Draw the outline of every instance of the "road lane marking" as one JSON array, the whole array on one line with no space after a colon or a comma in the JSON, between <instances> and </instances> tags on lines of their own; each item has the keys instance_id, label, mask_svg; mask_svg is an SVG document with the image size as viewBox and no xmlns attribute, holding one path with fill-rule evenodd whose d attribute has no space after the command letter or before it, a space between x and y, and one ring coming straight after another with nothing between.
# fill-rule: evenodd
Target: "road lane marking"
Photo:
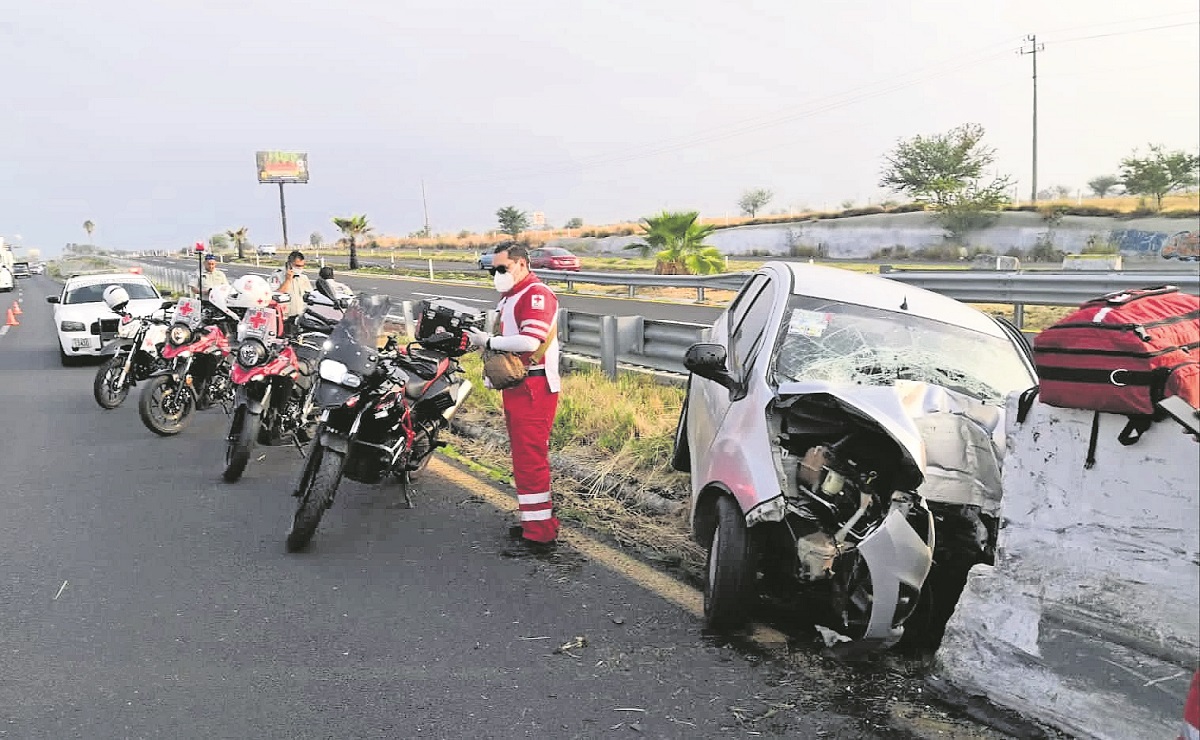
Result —
<instances>
[{"instance_id":1,"label":"road lane marking","mask_svg":"<svg viewBox=\"0 0 1200 740\"><path fill-rule=\"evenodd\" d=\"M703 620L703 593L588 535L564 525L560 531L560 539L592 560L682 609L699 620ZM437 457L430 460L429 468L435 475L461 487L506 514L518 511L515 495L502 491ZM764 647L775 648L786 646L788 641L786 635L772 628L760 625L752 625L748 639Z\"/></svg>"}]
</instances>

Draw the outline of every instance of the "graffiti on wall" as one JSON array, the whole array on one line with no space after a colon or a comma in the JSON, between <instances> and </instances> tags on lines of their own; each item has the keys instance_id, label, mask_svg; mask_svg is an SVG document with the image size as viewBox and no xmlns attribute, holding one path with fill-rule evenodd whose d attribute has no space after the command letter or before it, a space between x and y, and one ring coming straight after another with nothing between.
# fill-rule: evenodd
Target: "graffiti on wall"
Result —
<instances>
[{"instance_id":1,"label":"graffiti on wall","mask_svg":"<svg viewBox=\"0 0 1200 740\"><path fill-rule=\"evenodd\" d=\"M1200 231L1182 231L1174 234L1164 242L1160 253L1163 258L1185 261L1200 261Z\"/></svg>"},{"instance_id":2,"label":"graffiti on wall","mask_svg":"<svg viewBox=\"0 0 1200 740\"><path fill-rule=\"evenodd\" d=\"M1110 233L1110 239L1122 253L1134 256L1152 256L1157 255L1167 259L1175 259L1187 261L1200 260L1200 231L1180 231L1173 234L1162 232L1128 229L1126 230L1115 230Z\"/></svg>"}]
</instances>

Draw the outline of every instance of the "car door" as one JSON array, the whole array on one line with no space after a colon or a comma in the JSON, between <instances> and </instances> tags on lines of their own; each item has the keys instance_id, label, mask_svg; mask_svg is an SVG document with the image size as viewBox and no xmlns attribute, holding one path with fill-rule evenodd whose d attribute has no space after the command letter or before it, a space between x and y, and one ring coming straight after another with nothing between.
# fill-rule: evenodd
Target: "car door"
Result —
<instances>
[{"instance_id":1,"label":"car door","mask_svg":"<svg viewBox=\"0 0 1200 740\"><path fill-rule=\"evenodd\" d=\"M692 389L688 409L689 446L692 454L693 471L699 472L709 468L706 463L714 440L731 406L731 391L713 381L693 375L691 379ZM756 273L746 283L725 312L720 315L710 330L708 341L726 347L730 359L728 368L736 373L735 357L731 339L739 336L749 314L771 282L765 274Z\"/></svg>"}]
</instances>

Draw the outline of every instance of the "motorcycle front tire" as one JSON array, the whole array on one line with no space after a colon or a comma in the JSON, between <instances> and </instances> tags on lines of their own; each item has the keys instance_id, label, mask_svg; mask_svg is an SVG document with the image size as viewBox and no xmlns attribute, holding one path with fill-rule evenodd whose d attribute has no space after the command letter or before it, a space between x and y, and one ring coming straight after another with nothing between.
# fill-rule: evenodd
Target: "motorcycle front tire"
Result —
<instances>
[{"instance_id":1,"label":"motorcycle front tire","mask_svg":"<svg viewBox=\"0 0 1200 740\"><path fill-rule=\"evenodd\" d=\"M331 504L341 478L345 459L343 453L315 444L301 480L300 501L294 516L292 525L287 534L286 543L288 552L298 552L306 547L315 533L325 511Z\"/></svg>"},{"instance_id":2,"label":"motorcycle front tire","mask_svg":"<svg viewBox=\"0 0 1200 740\"><path fill-rule=\"evenodd\" d=\"M119 353L106 359L97 370L93 385L94 398L100 407L107 410L115 409L121 405L127 397L130 385L126 384L118 390L115 386L122 370L126 358Z\"/></svg>"},{"instance_id":3,"label":"motorcycle front tire","mask_svg":"<svg viewBox=\"0 0 1200 740\"><path fill-rule=\"evenodd\" d=\"M150 379L141 392L139 400L139 414L143 422L151 431L162 436L172 436L182 432L190 422L195 406L195 400L191 391L177 383L171 375L160 375ZM178 414L170 415L163 411L162 404L164 397L172 393L179 393L181 406Z\"/></svg>"},{"instance_id":4,"label":"motorcycle front tire","mask_svg":"<svg viewBox=\"0 0 1200 740\"><path fill-rule=\"evenodd\" d=\"M248 462L260 429L262 418L261 414L251 413L246 405L241 405L234 410L227 440L223 478L226 482L233 483L240 479Z\"/></svg>"}]
</instances>

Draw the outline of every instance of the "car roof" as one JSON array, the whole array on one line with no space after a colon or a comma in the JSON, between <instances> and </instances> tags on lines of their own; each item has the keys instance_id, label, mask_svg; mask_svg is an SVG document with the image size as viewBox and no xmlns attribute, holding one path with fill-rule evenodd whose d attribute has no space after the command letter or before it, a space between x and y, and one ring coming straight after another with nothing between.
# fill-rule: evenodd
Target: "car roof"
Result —
<instances>
[{"instance_id":1,"label":"car roof","mask_svg":"<svg viewBox=\"0 0 1200 740\"><path fill-rule=\"evenodd\" d=\"M151 281L143 275L134 273L106 273L102 274L84 275L69 277L65 284L66 289L104 283L139 283L153 285Z\"/></svg>"},{"instance_id":2,"label":"car roof","mask_svg":"<svg viewBox=\"0 0 1200 740\"><path fill-rule=\"evenodd\" d=\"M773 262L763 266L786 274L790 272L792 279L792 295L809 296L917 316L955 325L997 337L1005 337L1004 332L991 317L975 308L940 294L883 277L828 266L790 262Z\"/></svg>"}]
</instances>

